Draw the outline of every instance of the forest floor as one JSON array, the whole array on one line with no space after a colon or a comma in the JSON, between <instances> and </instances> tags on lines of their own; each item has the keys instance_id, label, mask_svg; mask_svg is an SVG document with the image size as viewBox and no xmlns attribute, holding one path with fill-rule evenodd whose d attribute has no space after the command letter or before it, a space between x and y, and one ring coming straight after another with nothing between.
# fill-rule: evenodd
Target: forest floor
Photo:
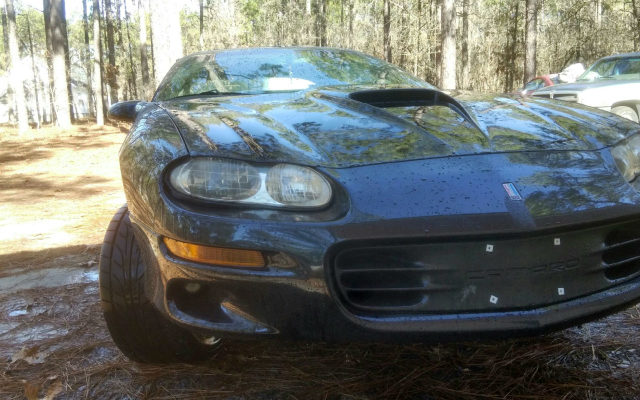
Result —
<instances>
[{"instance_id":1,"label":"forest floor","mask_svg":"<svg viewBox=\"0 0 640 400\"><path fill-rule=\"evenodd\" d=\"M141 365L128 361L111 342L98 302L97 265L103 234L113 214L124 201L116 155L124 136L121 128L80 125L67 132L49 128L22 136L0 126L0 399L79 399L214 398L234 400L255 399L505 399L640 399L640 310L637 306L602 320L541 337L490 342L436 345L328 345L320 343L228 342L211 360L198 366L177 365L165 366Z\"/></svg>"}]
</instances>

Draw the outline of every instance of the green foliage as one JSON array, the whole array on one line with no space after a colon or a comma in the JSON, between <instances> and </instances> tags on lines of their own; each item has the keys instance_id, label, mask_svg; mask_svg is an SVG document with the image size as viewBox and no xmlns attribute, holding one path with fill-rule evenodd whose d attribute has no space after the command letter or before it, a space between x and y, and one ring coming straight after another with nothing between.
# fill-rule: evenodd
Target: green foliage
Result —
<instances>
[{"instance_id":1,"label":"green foliage","mask_svg":"<svg viewBox=\"0 0 640 400\"><path fill-rule=\"evenodd\" d=\"M538 19L537 73L542 74L558 72L571 63L583 62L586 66L601 56L640 48L640 33L639 28L640 0L540 0ZM317 0L312 0L307 11L307 0L204 0L204 28L201 47L197 1L183 8L180 16L183 46L186 54L206 49L257 46L314 46L319 38L318 24L322 19ZM522 85L524 54L525 0L469 0L468 38L462 38L462 0L457 2L458 20L458 76L463 73L460 54L462 43L465 39L469 50L469 76L465 89L484 91L509 91ZM417 76L434 84L438 84L440 40L439 2L435 0L397 0L391 2L391 44L394 63ZM379 57L383 56L382 0L324 0L326 4L327 41L329 46L355 49ZM117 81L124 99L134 95L133 86L141 88L138 11L137 2L127 0L129 19L127 24L123 6L119 25L124 42L122 46L116 46ZM35 56L45 57L44 26L41 12L28 6L22 0L14 0L17 12L17 28L21 55L28 55L27 17L30 22ZM82 20L75 20L68 23L71 64L84 68L83 57L86 53ZM5 71L7 65L5 44L0 40L0 70ZM130 78L135 69L135 80Z\"/></svg>"}]
</instances>

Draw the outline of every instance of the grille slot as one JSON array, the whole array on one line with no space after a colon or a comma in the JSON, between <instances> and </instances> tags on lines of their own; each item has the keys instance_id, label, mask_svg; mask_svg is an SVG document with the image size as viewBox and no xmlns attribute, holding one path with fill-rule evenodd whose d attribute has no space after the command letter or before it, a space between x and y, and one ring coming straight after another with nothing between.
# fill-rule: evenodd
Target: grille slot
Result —
<instances>
[{"instance_id":1,"label":"grille slot","mask_svg":"<svg viewBox=\"0 0 640 400\"><path fill-rule=\"evenodd\" d=\"M554 99L559 100L571 102L577 102L577 95L573 94L556 94L554 97Z\"/></svg>"},{"instance_id":2,"label":"grille slot","mask_svg":"<svg viewBox=\"0 0 640 400\"><path fill-rule=\"evenodd\" d=\"M392 249L382 249L362 248L343 252L336 257L334 269L337 285L347 304L357 309L369 311L382 311L412 309L426 303L430 292L448 290L451 286L434 284L431 280L431 275L438 272L423 263L408 260L406 256L402 257Z\"/></svg>"},{"instance_id":3,"label":"grille slot","mask_svg":"<svg viewBox=\"0 0 640 400\"><path fill-rule=\"evenodd\" d=\"M640 230L629 227L628 228L618 229L609 233L605 240L605 248L602 254L602 260L605 266L604 273L606 278L612 280L627 278L640 272Z\"/></svg>"}]
</instances>

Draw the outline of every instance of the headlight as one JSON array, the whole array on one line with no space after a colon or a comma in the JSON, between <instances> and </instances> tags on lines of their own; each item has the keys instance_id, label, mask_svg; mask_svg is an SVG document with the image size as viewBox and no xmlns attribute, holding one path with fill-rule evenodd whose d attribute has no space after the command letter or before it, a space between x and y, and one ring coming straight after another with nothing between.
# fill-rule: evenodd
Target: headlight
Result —
<instances>
[{"instance_id":1,"label":"headlight","mask_svg":"<svg viewBox=\"0 0 640 400\"><path fill-rule=\"evenodd\" d=\"M326 205L331 201L332 193L330 184L325 177L311 168L290 164L279 164L272 166L253 165L243 161L217 158L193 158L175 167L169 174L169 185L179 193L197 199L216 202L298 208L318 208Z\"/></svg>"},{"instance_id":2,"label":"headlight","mask_svg":"<svg viewBox=\"0 0 640 400\"><path fill-rule=\"evenodd\" d=\"M613 156L618 168L628 182L634 181L639 174L640 176L640 135L635 135L624 141L618 145L612 148L611 152Z\"/></svg>"}]
</instances>

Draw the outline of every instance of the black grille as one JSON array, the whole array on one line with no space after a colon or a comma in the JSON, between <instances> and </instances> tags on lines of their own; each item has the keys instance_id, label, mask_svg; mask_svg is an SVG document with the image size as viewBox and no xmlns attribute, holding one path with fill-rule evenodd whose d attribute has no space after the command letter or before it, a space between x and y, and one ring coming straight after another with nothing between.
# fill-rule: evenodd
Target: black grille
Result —
<instances>
[{"instance_id":1,"label":"black grille","mask_svg":"<svg viewBox=\"0 0 640 400\"><path fill-rule=\"evenodd\" d=\"M629 277L640 272L640 229L629 227L612 231L605 239L605 248L602 254L602 259L604 266L604 272L606 277L611 280L617 280Z\"/></svg>"},{"instance_id":2,"label":"black grille","mask_svg":"<svg viewBox=\"0 0 640 400\"><path fill-rule=\"evenodd\" d=\"M560 94L540 93L534 93L533 95L534 97L545 98L550 98L552 99L565 101L572 102L577 102L577 96L578 95L569 93L567 94Z\"/></svg>"},{"instance_id":3,"label":"black grille","mask_svg":"<svg viewBox=\"0 0 640 400\"><path fill-rule=\"evenodd\" d=\"M373 311L378 310L382 311L392 309L414 308L427 301L429 292L446 290L447 286L438 285L431 282L430 274L435 270L420 262L408 260L406 256L391 248L376 249L365 248L342 252L336 259L335 273L337 281L342 293L349 303L361 309Z\"/></svg>"},{"instance_id":4,"label":"black grille","mask_svg":"<svg viewBox=\"0 0 640 400\"><path fill-rule=\"evenodd\" d=\"M575 230L513 238L493 238L415 243L375 243L351 246L344 243L334 257L330 270L338 298L348 310L360 315L383 315L488 312L500 310L525 310L566 301L603 290L640 275L640 221L631 221Z\"/></svg>"},{"instance_id":5,"label":"black grille","mask_svg":"<svg viewBox=\"0 0 640 400\"><path fill-rule=\"evenodd\" d=\"M559 100L571 102L577 102L577 95L573 94L556 94L554 97L554 99Z\"/></svg>"}]
</instances>

